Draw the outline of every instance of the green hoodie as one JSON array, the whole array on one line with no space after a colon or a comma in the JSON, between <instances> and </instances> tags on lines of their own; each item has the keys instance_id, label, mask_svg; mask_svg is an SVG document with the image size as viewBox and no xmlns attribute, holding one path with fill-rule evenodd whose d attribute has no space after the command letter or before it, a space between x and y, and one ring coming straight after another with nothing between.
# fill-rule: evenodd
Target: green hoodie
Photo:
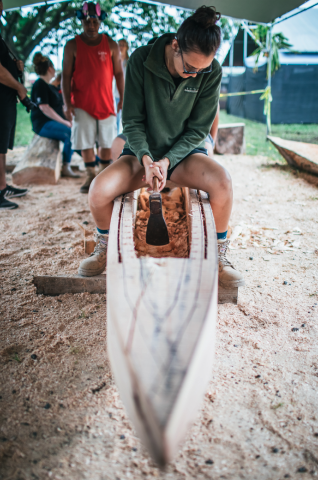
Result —
<instances>
[{"instance_id":1,"label":"green hoodie","mask_svg":"<svg viewBox=\"0 0 318 480\"><path fill-rule=\"evenodd\" d=\"M200 74L195 77L190 77L181 82L177 89L165 63L164 56L166 44L170 43L175 34L164 34L153 44L138 48L131 56L127 65L124 100L122 118L124 135L128 138L124 148L130 148L136 155L140 163L144 155L149 155L155 162L167 156L170 161L169 169L175 166L195 148L204 147L204 141L210 130L217 112L222 74L222 70L217 60L213 60L211 73Z\"/></svg>"}]
</instances>

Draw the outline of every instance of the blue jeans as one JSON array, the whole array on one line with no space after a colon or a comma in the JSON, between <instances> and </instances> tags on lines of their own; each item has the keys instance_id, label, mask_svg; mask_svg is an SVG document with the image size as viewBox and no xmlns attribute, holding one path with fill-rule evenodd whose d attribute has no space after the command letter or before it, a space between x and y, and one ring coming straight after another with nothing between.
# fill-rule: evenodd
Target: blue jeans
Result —
<instances>
[{"instance_id":1,"label":"blue jeans","mask_svg":"<svg viewBox=\"0 0 318 480\"><path fill-rule=\"evenodd\" d=\"M64 142L63 155L63 164L67 164L71 162L71 158L73 153L71 146L71 128L56 121L50 120L44 125L39 133L39 136L57 140Z\"/></svg>"}]
</instances>

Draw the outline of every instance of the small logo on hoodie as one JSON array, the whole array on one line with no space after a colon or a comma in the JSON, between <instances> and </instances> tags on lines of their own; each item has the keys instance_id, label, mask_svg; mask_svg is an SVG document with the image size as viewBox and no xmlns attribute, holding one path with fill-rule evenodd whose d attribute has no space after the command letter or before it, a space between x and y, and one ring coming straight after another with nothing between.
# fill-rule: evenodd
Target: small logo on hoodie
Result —
<instances>
[{"instance_id":1,"label":"small logo on hoodie","mask_svg":"<svg viewBox=\"0 0 318 480\"><path fill-rule=\"evenodd\" d=\"M183 90L188 93L192 93L196 94L199 90L195 88L188 87Z\"/></svg>"}]
</instances>

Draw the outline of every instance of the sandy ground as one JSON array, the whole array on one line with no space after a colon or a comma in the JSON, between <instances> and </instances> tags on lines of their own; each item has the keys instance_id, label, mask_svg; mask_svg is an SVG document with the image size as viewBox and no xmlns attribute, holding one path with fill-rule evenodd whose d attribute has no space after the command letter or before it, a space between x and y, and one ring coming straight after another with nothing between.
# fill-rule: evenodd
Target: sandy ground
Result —
<instances>
[{"instance_id":1,"label":"sandy ground","mask_svg":"<svg viewBox=\"0 0 318 480\"><path fill-rule=\"evenodd\" d=\"M87 207L87 197L78 193L82 180L61 179L58 186L32 187L26 197L17 200L20 209L0 214L0 260L1 274L0 297L1 320L0 341L0 479L58 479L78 480L171 479L310 479L318 474L318 358L317 209L318 189L312 177L296 175L287 167L268 165L265 157L227 156L220 159L232 174L235 193L235 206L232 218L233 231L237 236L230 257L237 268L244 272L247 285L240 289L238 305L220 305L219 310L215 362L210 384L196 421L174 462L163 473L158 470L135 435L123 408L107 362L105 296L82 294L54 297L36 296L32 282L33 274L75 273L79 262L84 257L79 223L88 222L87 228L93 228L92 218Z\"/></svg>"}]
</instances>

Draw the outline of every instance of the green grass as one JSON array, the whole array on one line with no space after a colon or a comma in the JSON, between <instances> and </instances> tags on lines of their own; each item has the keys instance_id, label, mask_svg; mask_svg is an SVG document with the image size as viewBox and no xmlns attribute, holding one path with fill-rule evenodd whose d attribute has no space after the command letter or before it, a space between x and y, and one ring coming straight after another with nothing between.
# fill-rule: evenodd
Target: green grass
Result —
<instances>
[{"instance_id":1,"label":"green grass","mask_svg":"<svg viewBox=\"0 0 318 480\"><path fill-rule=\"evenodd\" d=\"M220 123L236 123L241 122L245 124L246 154L251 155L263 155L269 157L275 161L281 161L282 158L274 147L270 142L266 141L266 125L261 123L256 122L227 114L223 109L220 113ZM311 125L292 124L290 125L272 125L272 135L291 140L301 141L305 142L318 144L318 125L315 124ZM34 134L32 130L30 116L26 111L22 104L18 104L17 109L18 114L15 138L15 146L24 146L30 143Z\"/></svg>"},{"instance_id":2,"label":"green grass","mask_svg":"<svg viewBox=\"0 0 318 480\"><path fill-rule=\"evenodd\" d=\"M32 130L31 122L30 118L30 114L27 113L24 106L20 102L17 106L17 122L15 136L15 147L24 146L29 145L33 137L34 133Z\"/></svg>"},{"instance_id":3,"label":"green grass","mask_svg":"<svg viewBox=\"0 0 318 480\"><path fill-rule=\"evenodd\" d=\"M251 155L263 155L271 158L276 161L282 159L282 158L274 146L268 141L266 141L266 125L258 122L253 121L227 114L224 110L220 110L220 123L245 123L246 154ZM318 124L305 125L299 124L279 125L272 125L272 130L271 135L283 138L288 140L292 140L318 144Z\"/></svg>"}]
</instances>

